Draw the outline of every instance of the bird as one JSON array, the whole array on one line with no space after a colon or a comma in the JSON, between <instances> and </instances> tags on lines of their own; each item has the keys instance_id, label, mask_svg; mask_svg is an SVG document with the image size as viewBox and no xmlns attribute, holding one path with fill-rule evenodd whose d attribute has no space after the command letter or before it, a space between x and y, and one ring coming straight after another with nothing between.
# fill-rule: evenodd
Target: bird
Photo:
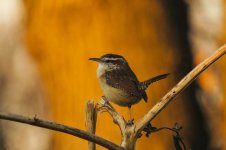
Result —
<instances>
[{"instance_id":1,"label":"bird","mask_svg":"<svg viewBox=\"0 0 226 150\"><path fill-rule=\"evenodd\" d=\"M169 75L169 73L163 74L156 76L144 81L140 82L135 74L130 67L127 61L123 56L116 54L106 54L98 58L89 58L89 60L95 61L99 63L97 70L97 77L99 80L99 82L105 97L107 100L112 102L120 106L129 108L129 115L130 119L128 122L134 120L132 119L131 118L131 106L138 103L142 99L146 102L148 101L148 97L146 92L145 91L149 86L151 84L154 82L158 81L165 78Z\"/></svg>"}]
</instances>

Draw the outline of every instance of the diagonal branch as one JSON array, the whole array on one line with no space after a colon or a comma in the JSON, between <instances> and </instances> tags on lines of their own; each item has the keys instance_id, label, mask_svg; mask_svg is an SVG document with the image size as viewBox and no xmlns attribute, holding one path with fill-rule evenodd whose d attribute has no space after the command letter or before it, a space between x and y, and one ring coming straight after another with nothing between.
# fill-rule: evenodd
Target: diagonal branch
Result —
<instances>
[{"instance_id":1,"label":"diagonal branch","mask_svg":"<svg viewBox=\"0 0 226 150\"><path fill-rule=\"evenodd\" d=\"M137 136L139 135L146 125L156 117L172 100L184 89L193 81L197 78L199 74L200 74L212 64L216 61L222 56L226 53L226 45L224 45L221 47L212 55L197 66L191 71L174 87L153 107L149 111L149 112L142 117L135 125L135 131Z\"/></svg>"},{"instance_id":2,"label":"diagonal branch","mask_svg":"<svg viewBox=\"0 0 226 150\"><path fill-rule=\"evenodd\" d=\"M102 146L112 150L123 150L123 148L107 140L95 135L82 130L64 125L56 123L43 120L39 119L35 117L32 118L14 114L0 112L0 119L8 120L18 122L40 127L53 130L58 131L72 135L87 140L94 142Z\"/></svg>"}]
</instances>

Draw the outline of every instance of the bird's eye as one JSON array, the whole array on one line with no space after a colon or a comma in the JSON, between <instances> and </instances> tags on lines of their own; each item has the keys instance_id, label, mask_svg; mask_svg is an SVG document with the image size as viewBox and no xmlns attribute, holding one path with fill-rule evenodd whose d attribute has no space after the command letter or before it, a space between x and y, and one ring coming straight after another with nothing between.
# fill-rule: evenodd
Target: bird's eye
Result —
<instances>
[{"instance_id":1,"label":"bird's eye","mask_svg":"<svg viewBox=\"0 0 226 150\"><path fill-rule=\"evenodd\" d=\"M110 60L105 60L106 63L110 63Z\"/></svg>"}]
</instances>

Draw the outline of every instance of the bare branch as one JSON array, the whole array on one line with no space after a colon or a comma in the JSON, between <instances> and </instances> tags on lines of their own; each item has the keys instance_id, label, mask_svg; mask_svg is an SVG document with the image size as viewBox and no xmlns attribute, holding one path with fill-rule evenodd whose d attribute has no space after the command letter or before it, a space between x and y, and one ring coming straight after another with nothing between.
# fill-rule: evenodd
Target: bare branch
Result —
<instances>
[{"instance_id":1,"label":"bare branch","mask_svg":"<svg viewBox=\"0 0 226 150\"><path fill-rule=\"evenodd\" d=\"M96 128L97 112L96 108L93 101L87 101L86 104L85 112L86 114L86 127L88 132L94 134L95 134ZM88 149L91 150L95 150L96 148L95 143L90 141L88 141Z\"/></svg>"},{"instance_id":2,"label":"bare branch","mask_svg":"<svg viewBox=\"0 0 226 150\"><path fill-rule=\"evenodd\" d=\"M148 113L143 116L135 125L135 131L137 135L138 136L147 124L157 116L169 103L170 102L184 89L193 81L197 78L199 74L200 74L212 64L216 61L222 56L226 53L226 45L221 46L216 52L197 66L191 71L174 87L155 105L152 109L150 109Z\"/></svg>"},{"instance_id":3,"label":"bare branch","mask_svg":"<svg viewBox=\"0 0 226 150\"><path fill-rule=\"evenodd\" d=\"M14 114L0 112L0 119L8 120L22 123L29 124L35 126L53 130L58 131L72 135L87 140L94 142L102 146L112 150L123 150L123 148L107 140L95 135L82 130L64 125L56 123L43 120L39 119L35 117L32 118Z\"/></svg>"}]
</instances>

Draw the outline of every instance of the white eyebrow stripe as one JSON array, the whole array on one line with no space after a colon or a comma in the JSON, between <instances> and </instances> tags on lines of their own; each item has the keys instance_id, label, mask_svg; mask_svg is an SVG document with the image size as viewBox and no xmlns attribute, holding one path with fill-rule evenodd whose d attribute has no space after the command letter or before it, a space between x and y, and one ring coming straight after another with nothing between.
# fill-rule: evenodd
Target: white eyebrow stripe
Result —
<instances>
[{"instance_id":1,"label":"white eyebrow stripe","mask_svg":"<svg viewBox=\"0 0 226 150\"><path fill-rule=\"evenodd\" d=\"M123 60L123 58L104 58L104 60Z\"/></svg>"}]
</instances>

